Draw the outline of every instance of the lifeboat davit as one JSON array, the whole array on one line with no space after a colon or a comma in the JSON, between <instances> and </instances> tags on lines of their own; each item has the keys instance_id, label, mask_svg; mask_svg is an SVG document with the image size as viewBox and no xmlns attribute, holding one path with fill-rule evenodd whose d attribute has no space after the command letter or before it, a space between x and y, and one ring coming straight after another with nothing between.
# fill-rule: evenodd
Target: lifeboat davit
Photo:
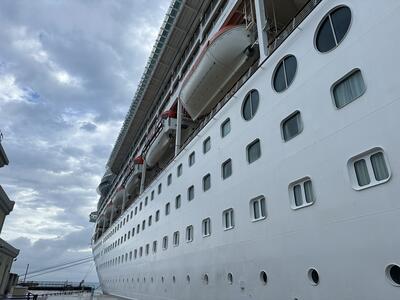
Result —
<instances>
[{"instance_id":1,"label":"lifeboat davit","mask_svg":"<svg viewBox=\"0 0 400 300\"><path fill-rule=\"evenodd\" d=\"M154 129L154 133L151 135L150 142L151 143L147 152L145 161L147 166L151 167L155 166L165 153L170 145L170 143L174 141L177 126L176 117L176 113L172 111L166 111L161 116L161 120L159 121Z\"/></svg>"},{"instance_id":2,"label":"lifeboat davit","mask_svg":"<svg viewBox=\"0 0 400 300\"><path fill-rule=\"evenodd\" d=\"M188 74L182 86L180 93L180 98L183 106L194 121L203 114L208 112L223 95L220 91L228 84L231 79L241 68L248 58L246 50L251 44L251 37L249 32L243 25L238 26L228 26L224 27L211 38L208 42Z\"/></svg>"},{"instance_id":3,"label":"lifeboat davit","mask_svg":"<svg viewBox=\"0 0 400 300\"><path fill-rule=\"evenodd\" d=\"M134 163L133 170L127 181L125 189L126 189L127 194L131 195L136 187L140 184L140 179L143 168L143 158L140 156L134 159Z\"/></svg>"}]
</instances>

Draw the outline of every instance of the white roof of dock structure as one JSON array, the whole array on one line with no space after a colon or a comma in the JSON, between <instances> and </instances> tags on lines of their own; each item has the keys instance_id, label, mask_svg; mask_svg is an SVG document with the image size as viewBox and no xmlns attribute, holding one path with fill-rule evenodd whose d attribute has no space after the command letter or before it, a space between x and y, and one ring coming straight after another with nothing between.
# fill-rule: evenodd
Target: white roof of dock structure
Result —
<instances>
[{"instance_id":1,"label":"white roof of dock structure","mask_svg":"<svg viewBox=\"0 0 400 300\"><path fill-rule=\"evenodd\" d=\"M114 174L118 174L127 158L135 145L133 143L141 134L144 125L151 109L156 103L164 85L178 62L179 58L196 27L195 21L201 16L201 11L208 5L211 0L172 0L172 1L160 30L158 37L152 51L124 122L109 159L107 165Z\"/></svg>"}]
</instances>

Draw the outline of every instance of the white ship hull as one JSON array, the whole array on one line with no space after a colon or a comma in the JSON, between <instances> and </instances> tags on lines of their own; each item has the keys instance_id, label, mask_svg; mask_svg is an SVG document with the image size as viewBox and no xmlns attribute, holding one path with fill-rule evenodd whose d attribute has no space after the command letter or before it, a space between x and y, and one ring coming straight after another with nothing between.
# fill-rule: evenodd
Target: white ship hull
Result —
<instances>
[{"instance_id":1,"label":"white ship hull","mask_svg":"<svg viewBox=\"0 0 400 300\"><path fill-rule=\"evenodd\" d=\"M400 217L400 158L400 136L400 86L397 72L400 68L399 50L400 46L400 2L396 0L375 1L369 0L348 1L328 0L322 2L260 67L199 133L140 196L115 224L134 214L114 235L106 233L92 246L103 293L139 300L177 299L204 300L266 299L385 300L400 299L400 289L390 278L386 271L391 264L400 264L400 241L396 233ZM361 190L353 189L347 162L353 157L376 147L384 150L392 175L384 184ZM332 9L344 4L352 10L352 24L346 38L335 50L323 55L316 50L314 44L315 32L322 18ZM332 85L353 69L361 69L367 91L358 99L340 110L335 107L331 93ZM278 62L289 53L297 56L298 70L292 86L284 93L276 93L271 87L271 78ZM291 208L289 184L305 177L312 179L315 204L295 211ZM295 111L302 112L303 133L288 142L282 142L280 123ZM258 111L252 120L246 122L242 116L242 100L251 89L257 89L260 96ZM261 195L266 199L266 218L255 222L251 220L249 200ZM246 147L257 138L261 144L261 157L250 165L246 158ZM228 208L234 208L234 229L224 231L222 213ZM146 228L110 250L110 245L136 228L146 219ZM224 181L221 177L221 162L232 159L232 175ZM211 218L211 236L202 237L202 221ZM231 133L221 139L221 125L228 117L231 124ZM194 229L193 241L185 242L185 228L191 224ZM211 188L203 192L202 177L211 173ZM307 272L312 268L318 271L319 281L316 286ZM203 155L203 139L211 137L211 150ZM196 152L196 163L188 168L188 156L192 151ZM180 231L179 246L173 247L173 234ZM194 200L187 200L188 188L194 185ZM175 197L181 194L181 207L175 209ZM162 250L163 236L168 236L168 249ZM177 177L177 166L183 163L183 176ZM143 247L143 255L135 259L133 253ZM268 275L266 285L260 277L262 270ZM169 215L164 214L167 201L171 206ZM155 222L154 213L160 209L160 220ZM153 241L157 241L157 253L152 252ZM162 194L157 194L158 184L162 182ZM172 183L167 186L167 177L172 173ZM143 203L143 208L135 215L134 210ZM148 218L153 214L152 225L148 227ZM156 194L154 200L149 200L154 189ZM146 254L146 244L150 246L150 253ZM125 262L117 263L122 255Z\"/></svg>"}]
</instances>

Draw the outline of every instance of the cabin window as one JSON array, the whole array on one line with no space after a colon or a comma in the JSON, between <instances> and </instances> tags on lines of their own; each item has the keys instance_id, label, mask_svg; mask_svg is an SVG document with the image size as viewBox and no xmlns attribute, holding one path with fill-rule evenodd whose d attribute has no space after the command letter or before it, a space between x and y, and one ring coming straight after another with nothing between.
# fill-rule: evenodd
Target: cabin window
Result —
<instances>
[{"instance_id":1,"label":"cabin window","mask_svg":"<svg viewBox=\"0 0 400 300\"><path fill-rule=\"evenodd\" d=\"M311 180L309 177L305 177L290 184L289 186L291 205L292 209L297 209L305 207L312 205L315 201L315 199Z\"/></svg>"},{"instance_id":2,"label":"cabin window","mask_svg":"<svg viewBox=\"0 0 400 300\"><path fill-rule=\"evenodd\" d=\"M188 162L190 168L193 164L194 166L195 160L195 152L194 151L189 155Z\"/></svg>"},{"instance_id":3,"label":"cabin window","mask_svg":"<svg viewBox=\"0 0 400 300\"><path fill-rule=\"evenodd\" d=\"M333 96L336 107L340 109L341 108L354 101L365 93L366 87L360 70L356 69L351 72L341 79L333 86L332 91Z\"/></svg>"},{"instance_id":4,"label":"cabin window","mask_svg":"<svg viewBox=\"0 0 400 300\"><path fill-rule=\"evenodd\" d=\"M207 218L202 221L202 229L203 237L206 237L211 235L211 219L209 218Z\"/></svg>"},{"instance_id":5,"label":"cabin window","mask_svg":"<svg viewBox=\"0 0 400 300\"><path fill-rule=\"evenodd\" d=\"M148 197L146 197L144 203L145 206L147 206L148 202Z\"/></svg>"},{"instance_id":6,"label":"cabin window","mask_svg":"<svg viewBox=\"0 0 400 300\"><path fill-rule=\"evenodd\" d=\"M165 215L169 215L170 211L170 203L168 203L170 202L166 203L165 208Z\"/></svg>"},{"instance_id":7,"label":"cabin window","mask_svg":"<svg viewBox=\"0 0 400 300\"><path fill-rule=\"evenodd\" d=\"M192 242L193 240L193 226L191 225L189 226L187 226L186 231L186 241L188 242Z\"/></svg>"},{"instance_id":8,"label":"cabin window","mask_svg":"<svg viewBox=\"0 0 400 300\"><path fill-rule=\"evenodd\" d=\"M296 112L292 114L288 117L282 121L281 126L282 134L284 141L288 141L290 140L301 133L303 129L300 112L296 110Z\"/></svg>"},{"instance_id":9,"label":"cabin window","mask_svg":"<svg viewBox=\"0 0 400 300\"><path fill-rule=\"evenodd\" d=\"M352 18L351 14L351 10L346 6L341 6L336 8L330 12L324 17L319 26L317 30L315 41L316 47L320 52L325 53L330 51L337 47L343 40L347 33L350 27Z\"/></svg>"},{"instance_id":10,"label":"cabin window","mask_svg":"<svg viewBox=\"0 0 400 300\"><path fill-rule=\"evenodd\" d=\"M208 137L203 141L203 152L204 154L208 152L211 148L211 139L212 138Z\"/></svg>"},{"instance_id":11,"label":"cabin window","mask_svg":"<svg viewBox=\"0 0 400 300\"><path fill-rule=\"evenodd\" d=\"M131 232L129 230L127 236L128 241L130 238L130 236Z\"/></svg>"},{"instance_id":12,"label":"cabin window","mask_svg":"<svg viewBox=\"0 0 400 300\"><path fill-rule=\"evenodd\" d=\"M179 164L177 168L177 177L180 177L182 175L183 171L183 165L181 164Z\"/></svg>"},{"instance_id":13,"label":"cabin window","mask_svg":"<svg viewBox=\"0 0 400 300\"><path fill-rule=\"evenodd\" d=\"M140 224L138 224L136 230L137 235L140 231Z\"/></svg>"},{"instance_id":14,"label":"cabin window","mask_svg":"<svg viewBox=\"0 0 400 300\"><path fill-rule=\"evenodd\" d=\"M158 194L161 194L162 190L162 186L161 182L158 186Z\"/></svg>"},{"instance_id":15,"label":"cabin window","mask_svg":"<svg viewBox=\"0 0 400 300\"><path fill-rule=\"evenodd\" d=\"M278 64L273 74L273 86L276 92L282 92L286 90L292 83L296 74L297 68L297 61L294 55L289 55L285 57L278 63Z\"/></svg>"},{"instance_id":16,"label":"cabin window","mask_svg":"<svg viewBox=\"0 0 400 300\"><path fill-rule=\"evenodd\" d=\"M138 258L137 257L138 252L136 248L134 251L134 259Z\"/></svg>"},{"instance_id":17,"label":"cabin window","mask_svg":"<svg viewBox=\"0 0 400 300\"><path fill-rule=\"evenodd\" d=\"M126 222L130 221L129 220L129 213L126 218Z\"/></svg>"},{"instance_id":18,"label":"cabin window","mask_svg":"<svg viewBox=\"0 0 400 300\"><path fill-rule=\"evenodd\" d=\"M234 228L234 213L232 208L231 208L224 211L222 217L223 215L223 222L224 230L228 230Z\"/></svg>"},{"instance_id":19,"label":"cabin window","mask_svg":"<svg viewBox=\"0 0 400 300\"><path fill-rule=\"evenodd\" d=\"M233 160L229 159L222 163L221 171L222 169L222 178L225 179L226 179L232 175L232 161Z\"/></svg>"},{"instance_id":20,"label":"cabin window","mask_svg":"<svg viewBox=\"0 0 400 300\"><path fill-rule=\"evenodd\" d=\"M178 209L181 207L181 195L177 195L175 199L175 208Z\"/></svg>"},{"instance_id":21,"label":"cabin window","mask_svg":"<svg viewBox=\"0 0 400 300\"><path fill-rule=\"evenodd\" d=\"M252 119L256 113L258 108L259 102L259 94L257 90L251 90L246 96L244 99L242 107L242 115L245 120L248 121Z\"/></svg>"},{"instance_id":22,"label":"cabin window","mask_svg":"<svg viewBox=\"0 0 400 300\"><path fill-rule=\"evenodd\" d=\"M350 160L348 165L350 170L350 175L353 186L356 190L360 190L387 182L390 178L391 174L388 162L383 150L380 148L376 148L355 157Z\"/></svg>"},{"instance_id":23,"label":"cabin window","mask_svg":"<svg viewBox=\"0 0 400 300\"><path fill-rule=\"evenodd\" d=\"M167 184L168 186L171 185L172 181L172 174L169 174L167 178Z\"/></svg>"},{"instance_id":24,"label":"cabin window","mask_svg":"<svg viewBox=\"0 0 400 300\"><path fill-rule=\"evenodd\" d=\"M261 140L257 139L248 145L246 149L247 155L247 160L249 164L253 163L261 157L261 150L260 141Z\"/></svg>"},{"instance_id":25,"label":"cabin window","mask_svg":"<svg viewBox=\"0 0 400 300\"><path fill-rule=\"evenodd\" d=\"M193 185L189 187L188 190L187 195L188 193L188 201L190 201L194 199L194 187Z\"/></svg>"},{"instance_id":26,"label":"cabin window","mask_svg":"<svg viewBox=\"0 0 400 300\"><path fill-rule=\"evenodd\" d=\"M150 246L151 245L147 244L146 245L145 251L146 255L149 255L150 250Z\"/></svg>"},{"instance_id":27,"label":"cabin window","mask_svg":"<svg viewBox=\"0 0 400 300\"><path fill-rule=\"evenodd\" d=\"M142 230L146 229L145 228L146 222L144 219L142 222Z\"/></svg>"},{"instance_id":28,"label":"cabin window","mask_svg":"<svg viewBox=\"0 0 400 300\"><path fill-rule=\"evenodd\" d=\"M203 177L203 191L208 191L211 187L211 176L212 175L208 174Z\"/></svg>"},{"instance_id":29,"label":"cabin window","mask_svg":"<svg viewBox=\"0 0 400 300\"><path fill-rule=\"evenodd\" d=\"M230 120L229 118L225 120L221 125L221 137L223 137L227 136L230 133L231 129Z\"/></svg>"},{"instance_id":30,"label":"cabin window","mask_svg":"<svg viewBox=\"0 0 400 300\"><path fill-rule=\"evenodd\" d=\"M250 201L250 213L253 221L256 221L261 220L266 218L266 211L265 198L262 196L260 196L255 198Z\"/></svg>"},{"instance_id":31,"label":"cabin window","mask_svg":"<svg viewBox=\"0 0 400 300\"><path fill-rule=\"evenodd\" d=\"M138 209L138 207L135 207L135 215L137 215Z\"/></svg>"},{"instance_id":32,"label":"cabin window","mask_svg":"<svg viewBox=\"0 0 400 300\"><path fill-rule=\"evenodd\" d=\"M153 253L156 253L157 251L157 241L153 241L153 244L152 249Z\"/></svg>"},{"instance_id":33,"label":"cabin window","mask_svg":"<svg viewBox=\"0 0 400 300\"><path fill-rule=\"evenodd\" d=\"M132 220L133 214L133 209L130 213L130 217Z\"/></svg>"},{"instance_id":34,"label":"cabin window","mask_svg":"<svg viewBox=\"0 0 400 300\"><path fill-rule=\"evenodd\" d=\"M173 237L173 246L175 247L179 245L179 231L175 231L177 232L174 232Z\"/></svg>"},{"instance_id":35,"label":"cabin window","mask_svg":"<svg viewBox=\"0 0 400 300\"><path fill-rule=\"evenodd\" d=\"M151 192L151 200L155 199L154 198L155 193L154 190Z\"/></svg>"},{"instance_id":36,"label":"cabin window","mask_svg":"<svg viewBox=\"0 0 400 300\"><path fill-rule=\"evenodd\" d=\"M166 250L168 247L168 236L164 236L162 242L162 246L163 250Z\"/></svg>"},{"instance_id":37,"label":"cabin window","mask_svg":"<svg viewBox=\"0 0 400 300\"><path fill-rule=\"evenodd\" d=\"M152 218L151 214L148 218L148 226L150 227L152 224Z\"/></svg>"},{"instance_id":38,"label":"cabin window","mask_svg":"<svg viewBox=\"0 0 400 300\"><path fill-rule=\"evenodd\" d=\"M160 218L160 210L157 210L155 216L155 221L158 222Z\"/></svg>"},{"instance_id":39,"label":"cabin window","mask_svg":"<svg viewBox=\"0 0 400 300\"><path fill-rule=\"evenodd\" d=\"M140 247L139 250L139 257L142 257L143 253L143 247Z\"/></svg>"}]
</instances>

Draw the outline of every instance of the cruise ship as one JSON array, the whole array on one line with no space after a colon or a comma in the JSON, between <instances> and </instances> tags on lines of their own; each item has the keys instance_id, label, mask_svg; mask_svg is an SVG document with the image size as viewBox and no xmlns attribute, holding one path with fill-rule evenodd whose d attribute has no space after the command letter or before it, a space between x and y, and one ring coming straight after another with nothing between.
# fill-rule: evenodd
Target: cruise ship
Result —
<instances>
[{"instance_id":1,"label":"cruise ship","mask_svg":"<svg viewBox=\"0 0 400 300\"><path fill-rule=\"evenodd\" d=\"M105 294L136 300L265 299L283 300L340 299L386 300L400 299L400 240L395 232L400 220L400 139L396 128L400 127L400 84L393 72L400 69L400 0L173 0L170 6L98 188L99 198L97 209L89 217L95 223L92 241L92 250L101 287Z\"/></svg>"}]
</instances>

